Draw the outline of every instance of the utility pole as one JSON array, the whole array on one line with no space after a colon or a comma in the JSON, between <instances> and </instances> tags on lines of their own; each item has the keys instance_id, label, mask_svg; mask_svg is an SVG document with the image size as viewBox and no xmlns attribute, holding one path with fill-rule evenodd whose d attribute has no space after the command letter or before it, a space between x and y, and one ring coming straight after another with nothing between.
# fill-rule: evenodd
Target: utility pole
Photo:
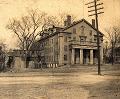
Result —
<instances>
[{"instance_id":1,"label":"utility pole","mask_svg":"<svg viewBox=\"0 0 120 99\"><path fill-rule=\"evenodd\" d=\"M88 5L88 9L91 9L87 11L90 13L93 13L88 16L95 16L96 23L97 37L97 47L98 55L97 53L98 57L97 55L98 61L98 75L101 75L101 69L100 62L101 64L100 55L100 37L99 33L98 20L98 15L104 13L104 12L100 10L105 9L102 7L100 7L104 4L99 2L101 0L94 0L84 5Z\"/></svg>"}]
</instances>

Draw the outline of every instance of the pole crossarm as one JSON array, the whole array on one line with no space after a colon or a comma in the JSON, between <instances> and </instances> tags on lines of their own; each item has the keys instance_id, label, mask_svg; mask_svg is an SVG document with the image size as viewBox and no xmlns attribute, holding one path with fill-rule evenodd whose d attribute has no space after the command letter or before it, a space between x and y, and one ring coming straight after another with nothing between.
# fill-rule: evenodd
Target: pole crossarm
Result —
<instances>
[{"instance_id":1,"label":"pole crossarm","mask_svg":"<svg viewBox=\"0 0 120 99\"><path fill-rule=\"evenodd\" d=\"M105 12L100 12L96 14L87 15L89 16L93 16L104 13Z\"/></svg>"},{"instance_id":2,"label":"pole crossarm","mask_svg":"<svg viewBox=\"0 0 120 99\"><path fill-rule=\"evenodd\" d=\"M89 6L88 7L88 8L92 8L96 6L96 7L104 4L102 3L100 3L95 5Z\"/></svg>"},{"instance_id":3,"label":"pole crossarm","mask_svg":"<svg viewBox=\"0 0 120 99\"><path fill-rule=\"evenodd\" d=\"M97 10L101 10L105 8L103 7L99 7L101 8L97 8ZM90 10L87 12L95 12L95 10Z\"/></svg>"},{"instance_id":4,"label":"pole crossarm","mask_svg":"<svg viewBox=\"0 0 120 99\"><path fill-rule=\"evenodd\" d=\"M91 2L84 4L87 5L94 3L94 1ZM95 1L99 1L101 0L97 0Z\"/></svg>"},{"instance_id":5,"label":"pole crossarm","mask_svg":"<svg viewBox=\"0 0 120 99\"><path fill-rule=\"evenodd\" d=\"M100 4L96 4L96 6L103 5L103 3L98 3Z\"/></svg>"}]
</instances>

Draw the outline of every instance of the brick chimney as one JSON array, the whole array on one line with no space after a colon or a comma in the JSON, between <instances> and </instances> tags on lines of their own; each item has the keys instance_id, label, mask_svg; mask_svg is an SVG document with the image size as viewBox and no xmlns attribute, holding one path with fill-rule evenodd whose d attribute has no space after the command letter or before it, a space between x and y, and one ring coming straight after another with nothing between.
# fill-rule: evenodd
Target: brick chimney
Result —
<instances>
[{"instance_id":1,"label":"brick chimney","mask_svg":"<svg viewBox=\"0 0 120 99\"><path fill-rule=\"evenodd\" d=\"M95 21L95 19L92 19L92 25L95 29L96 26Z\"/></svg>"},{"instance_id":2,"label":"brick chimney","mask_svg":"<svg viewBox=\"0 0 120 99\"><path fill-rule=\"evenodd\" d=\"M71 24L71 16L69 15L67 15L67 18L64 22L64 26L70 26Z\"/></svg>"},{"instance_id":3,"label":"brick chimney","mask_svg":"<svg viewBox=\"0 0 120 99\"><path fill-rule=\"evenodd\" d=\"M67 24L67 20L64 21L64 25L66 28Z\"/></svg>"},{"instance_id":4,"label":"brick chimney","mask_svg":"<svg viewBox=\"0 0 120 99\"><path fill-rule=\"evenodd\" d=\"M71 16L69 15L67 15L67 22L68 24L66 25L70 26L71 24Z\"/></svg>"}]
</instances>

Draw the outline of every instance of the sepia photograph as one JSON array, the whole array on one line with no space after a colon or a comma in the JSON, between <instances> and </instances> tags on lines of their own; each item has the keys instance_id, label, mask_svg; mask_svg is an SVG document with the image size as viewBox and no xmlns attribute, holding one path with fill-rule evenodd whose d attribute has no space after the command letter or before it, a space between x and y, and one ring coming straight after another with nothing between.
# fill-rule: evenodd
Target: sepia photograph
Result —
<instances>
[{"instance_id":1,"label":"sepia photograph","mask_svg":"<svg viewBox=\"0 0 120 99\"><path fill-rule=\"evenodd\" d=\"M120 99L120 0L0 0L0 99Z\"/></svg>"}]
</instances>

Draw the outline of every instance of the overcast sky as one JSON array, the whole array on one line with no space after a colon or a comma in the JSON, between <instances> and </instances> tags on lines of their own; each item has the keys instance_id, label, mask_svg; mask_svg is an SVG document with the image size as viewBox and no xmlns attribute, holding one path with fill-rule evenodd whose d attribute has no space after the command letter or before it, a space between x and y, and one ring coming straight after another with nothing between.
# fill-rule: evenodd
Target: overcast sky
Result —
<instances>
[{"instance_id":1,"label":"overcast sky","mask_svg":"<svg viewBox=\"0 0 120 99\"><path fill-rule=\"evenodd\" d=\"M95 17L88 17L87 8L87 6L82 7L84 6L83 5L89 1L94 1L92 0L0 0L0 41L4 41L7 45L8 43L8 47L13 47L15 44L15 39L12 33L9 32L11 31L6 30L6 28L5 27L9 19L10 18L15 17L19 17L24 14L26 13L27 9L36 8L40 9L41 11L45 11L45 12L50 14L53 15L55 14L56 15L59 13L65 12L74 14L79 19L84 18L90 22L91 22L91 19ZM110 26L118 24L118 23L120 20L120 0L102 0L100 1L104 3L104 14L99 16L99 26L101 31L104 31L104 28L106 28Z\"/></svg>"}]
</instances>

